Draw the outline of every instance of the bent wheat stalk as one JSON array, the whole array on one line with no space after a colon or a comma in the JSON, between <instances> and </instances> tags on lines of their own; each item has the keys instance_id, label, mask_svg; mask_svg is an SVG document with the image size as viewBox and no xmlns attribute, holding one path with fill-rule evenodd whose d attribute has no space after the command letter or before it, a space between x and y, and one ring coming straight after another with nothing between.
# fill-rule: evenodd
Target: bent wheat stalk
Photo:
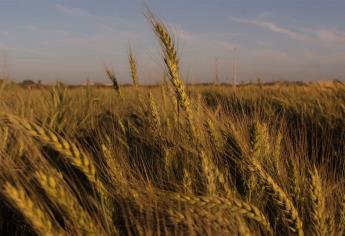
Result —
<instances>
[{"instance_id":1,"label":"bent wheat stalk","mask_svg":"<svg viewBox=\"0 0 345 236\"><path fill-rule=\"evenodd\" d=\"M66 189L63 186L59 180L59 177L54 176L45 174L41 171L38 171L34 174L37 180L45 191L51 200L61 206L65 212L69 215L74 224L77 224L79 228L83 234L92 235L105 235L105 233L100 230L97 225L90 216L80 205L75 197Z\"/></svg>"},{"instance_id":2,"label":"bent wheat stalk","mask_svg":"<svg viewBox=\"0 0 345 236\"><path fill-rule=\"evenodd\" d=\"M231 234L230 227L229 228L230 223L228 219L219 214L213 214L209 212L202 209L198 209L190 208L183 211L171 210L170 208L167 213L169 214L170 218L174 223L181 224L188 224L190 221L190 219L204 221L210 222L212 227L218 230L220 230L227 235Z\"/></svg>"},{"instance_id":3,"label":"bent wheat stalk","mask_svg":"<svg viewBox=\"0 0 345 236\"><path fill-rule=\"evenodd\" d=\"M26 220L29 222L39 235L45 236L66 235L61 229L58 230L54 228L52 222L50 218L41 207L32 200L27 194L23 187L19 186L14 186L7 182L6 182L4 186L4 193L7 198L12 202L15 207L19 209L21 213L25 216Z\"/></svg>"},{"instance_id":4,"label":"bent wheat stalk","mask_svg":"<svg viewBox=\"0 0 345 236\"><path fill-rule=\"evenodd\" d=\"M24 119L22 119L12 115L6 115L5 119L13 125L24 130L29 134L34 137L47 144L60 153L73 165L83 172L88 178L91 183L95 184L97 190L104 193L105 189L103 185L99 180L96 175L96 170L95 166L93 162L85 152L78 148L76 144L68 140L48 129L39 126Z\"/></svg>"},{"instance_id":5,"label":"bent wheat stalk","mask_svg":"<svg viewBox=\"0 0 345 236\"><path fill-rule=\"evenodd\" d=\"M273 235L273 230L269 222L263 213L259 209L252 205L234 197L229 199L225 198L217 197L201 197L186 195L182 195L177 193L170 196L175 200L186 203L191 206L195 206L197 208L206 210L215 214L221 211L225 212L229 211L233 213L238 213L243 215L256 221L261 224L264 229L270 234L268 235Z\"/></svg>"},{"instance_id":6,"label":"bent wheat stalk","mask_svg":"<svg viewBox=\"0 0 345 236\"><path fill-rule=\"evenodd\" d=\"M120 89L117 79L114 73L110 68L106 67L106 73L108 78L112 83L114 89L121 97Z\"/></svg>"},{"instance_id":7,"label":"bent wheat stalk","mask_svg":"<svg viewBox=\"0 0 345 236\"><path fill-rule=\"evenodd\" d=\"M284 216L285 220L288 224L290 231L299 236L304 236L303 226L302 222L299 216L299 214L292 202L288 197L288 196L281 188L272 178L262 167L255 159L251 161L249 170L257 173L268 188L268 189L282 211Z\"/></svg>"}]
</instances>

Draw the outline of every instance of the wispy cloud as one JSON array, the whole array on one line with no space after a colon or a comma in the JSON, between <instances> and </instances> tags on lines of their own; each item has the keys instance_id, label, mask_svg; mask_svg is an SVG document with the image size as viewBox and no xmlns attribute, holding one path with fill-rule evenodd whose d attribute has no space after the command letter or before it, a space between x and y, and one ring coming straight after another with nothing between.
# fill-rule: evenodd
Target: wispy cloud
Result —
<instances>
[{"instance_id":1,"label":"wispy cloud","mask_svg":"<svg viewBox=\"0 0 345 236\"><path fill-rule=\"evenodd\" d=\"M20 29L27 31L28 31L28 33L39 35L37 34L44 35L49 35L55 37L53 38L60 37L65 37L69 36L73 34L73 32L68 31L60 29L48 28L44 28L36 25L30 24L29 25L25 25Z\"/></svg>"},{"instance_id":2,"label":"wispy cloud","mask_svg":"<svg viewBox=\"0 0 345 236\"><path fill-rule=\"evenodd\" d=\"M108 33L104 33L97 35L71 35L63 37L60 38L55 40L54 43L61 43L64 45L68 46L87 47L91 47L95 48L95 45L97 45L97 48L105 48L110 46L114 44L114 40L121 41L126 41L130 38L138 37L137 36L134 32L126 31L119 31L116 33L112 32Z\"/></svg>"},{"instance_id":3,"label":"wispy cloud","mask_svg":"<svg viewBox=\"0 0 345 236\"><path fill-rule=\"evenodd\" d=\"M312 34L319 40L326 43L338 43L345 44L345 32L335 29L305 29L305 32L308 32Z\"/></svg>"},{"instance_id":4,"label":"wispy cloud","mask_svg":"<svg viewBox=\"0 0 345 236\"><path fill-rule=\"evenodd\" d=\"M45 53L35 49L24 47L20 47L7 44L0 42L0 50L11 52L16 52L18 53L25 54L33 56L47 56L49 55Z\"/></svg>"},{"instance_id":5,"label":"wispy cloud","mask_svg":"<svg viewBox=\"0 0 345 236\"><path fill-rule=\"evenodd\" d=\"M55 4L54 6L56 10L57 11L68 16L78 18L84 20L88 20L100 25L102 27L108 27L109 29L114 28L109 24L111 23L112 24L116 23L118 25L126 25L132 22L130 21L132 20L128 19L110 17L94 14L88 11L81 8L70 7L70 6L59 4Z\"/></svg>"},{"instance_id":6,"label":"wispy cloud","mask_svg":"<svg viewBox=\"0 0 345 236\"><path fill-rule=\"evenodd\" d=\"M57 5L56 3L55 8L57 11L70 16L75 17L92 20L101 21L103 21L107 18L90 13L89 12L79 8L75 8L64 5L58 4Z\"/></svg>"},{"instance_id":7,"label":"wispy cloud","mask_svg":"<svg viewBox=\"0 0 345 236\"><path fill-rule=\"evenodd\" d=\"M232 19L237 22L240 23L250 24L255 25L260 27L265 28L273 32L279 33L287 36L292 39L302 41L309 41L310 39L310 37L302 33L296 32L280 26L272 22L265 20L262 19L262 16L254 20L247 19L243 19L234 17Z\"/></svg>"},{"instance_id":8,"label":"wispy cloud","mask_svg":"<svg viewBox=\"0 0 345 236\"><path fill-rule=\"evenodd\" d=\"M199 33L195 33L184 29L181 24L175 24L171 23L167 25L171 28L173 35L179 40L184 41L182 42L193 44L194 46L197 45L205 47L209 47L212 46L212 48L217 47L217 49L226 50L233 50L239 46L227 39L230 34L225 33L215 34L210 35L210 34Z\"/></svg>"},{"instance_id":9,"label":"wispy cloud","mask_svg":"<svg viewBox=\"0 0 345 236\"><path fill-rule=\"evenodd\" d=\"M251 19L245 19L233 17L232 19L236 22L245 24L249 24L253 25L270 30L270 31L284 35L291 39L304 42L315 43L332 46L334 44L345 45L345 32L336 29L310 28L303 28L292 30L285 27L279 25L274 22L270 21L264 19L265 15L259 15L259 17L253 20Z\"/></svg>"},{"instance_id":10,"label":"wispy cloud","mask_svg":"<svg viewBox=\"0 0 345 236\"><path fill-rule=\"evenodd\" d=\"M77 35L70 33L64 37L63 41L74 43L82 42L80 43L97 42L101 42L110 34L112 38L116 33L118 37L126 37L133 38L138 37L138 32L131 30L125 29L121 26L130 24L130 20L125 20L120 18L116 18L102 16L94 14L80 8L76 8L60 4L56 4L55 8L57 11L69 16L77 18L84 20L88 20L92 22L92 25L96 26L98 32L101 32L101 35L93 35L89 36ZM120 26L122 27L115 27Z\"/></svg>"}]
</instances>

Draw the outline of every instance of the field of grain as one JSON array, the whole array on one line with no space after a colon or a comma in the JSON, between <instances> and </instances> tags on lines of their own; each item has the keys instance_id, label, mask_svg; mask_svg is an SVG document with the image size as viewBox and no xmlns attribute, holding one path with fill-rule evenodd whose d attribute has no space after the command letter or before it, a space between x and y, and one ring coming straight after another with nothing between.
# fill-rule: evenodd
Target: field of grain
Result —
<instances>
[{"instance_id":1,"label":"field of grain","mask_svg":"<svg viewBox=\"0 0 345 236\"><path fill-rule=\"evenodd\" d=\"M297 84L293 83L251 84L233 87L229 85L185 85L180 74L176 48L167 28L152 16L148 17L161 45L166 71L166 80L157 86L140 86L136 69L136 60L130 51L129 60L132 71L133 87L120 87L112 70L105 71L113 83L112 87L88 86L73 88L59 84L49 87L26 87L4 82L0 86L0 235L243 235L343 235L345 231L345 144L345 86L342 82L312 83Z\"/></svg>"}]
</instances>

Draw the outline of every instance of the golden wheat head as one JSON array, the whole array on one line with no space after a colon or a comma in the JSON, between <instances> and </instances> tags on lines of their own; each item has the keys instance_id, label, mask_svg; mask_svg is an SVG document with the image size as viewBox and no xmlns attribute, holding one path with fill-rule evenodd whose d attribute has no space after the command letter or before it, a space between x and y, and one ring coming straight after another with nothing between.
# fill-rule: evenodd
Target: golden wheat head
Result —
<instances>
[{"instance_id":1,"label":"golden wheat head","mask_svg":"<svg viewBox=\"0 0 345 236\"><path fill-rule=\"evenodd\" d=\"M25 217L28 222L29 222L39 235L47 235L51 236L58 235L64 235L61 230L56 230L53 225L51 219L40 206L33 201L27 194L24 188L20 186L16 186L16 187L11 184L7 182L4 186L4 194L13 204Z\"/></svg>"}]
</instances>

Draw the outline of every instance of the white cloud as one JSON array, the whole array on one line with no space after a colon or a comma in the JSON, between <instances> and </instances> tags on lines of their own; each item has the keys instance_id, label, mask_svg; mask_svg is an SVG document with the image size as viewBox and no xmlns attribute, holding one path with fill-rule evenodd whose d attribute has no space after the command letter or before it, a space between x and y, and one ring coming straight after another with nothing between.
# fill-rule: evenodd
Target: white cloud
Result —
<instances>
[{"instance_id":1,"label":"white cloud","mask_svg":"<svg viewBox=\"0 0 345 236\"><path fill-rule=\"evenodd\" d=\"M36 56L48 56L47 54L41 51L35 49L23 47L21 47L10 45L0 42L0 49L6 51L13 52L17 52L31 55Z\"/></svg>"},{"instance_id":2,"label":"white cloud","mask_svg":"<svg viewBox=\"0 0 345 236\"><path fill-rule=\"evenodd\" d=\"M259 18L254 20L244 19L233 17L232 19L237 22L240 23L250 24L255 25L260 27L265 28L273 32L274 32L286 35L287 36L292 39L300 41L310 41L311 39L310 37L302 33L296 32L280 26L272 22L265 20L261 19L262 17Z\"/></svg>"},{"instance_id":3,"label":"white cloud","mask_svg":"<svg viewBox=\"0 0 345 236\"><path fill-rule=\"evenodd\" d=\"M64 42L70 44L83 44L85 45L93 43L101 43L108 42L117 38L139 38L139 33L135 31L131 30L122 29L122 27L116 27L116 25L125 25L131 22L130 21L117 18L110 18L97 15L93 14L89 12L79 8L75 8L60 4L56 4L55 9L60 12L69 16L92 21L93 26L97 26L97 34L85 35L77 35L70 32L63 34L58 30L55 31L55 33L61 33L61 37L56 41Z\"/></svg>"},{"instance_id":4,"label":"white cloud","mask_svg":"<svg viewBox=\"0 0 345 236\"><path fill-rule=\"evenodd\" d=\"M70 45L80 47L86 47L86 46L90 47L95 48L95 45L98 45L97 48L100 48L111 45L113 44L114 40L118 40L121 39L124 41L132 36L132 33L128 33L124 32L120 34L115 34L113 33L109 34L87 35L72 35L60 38L54 41L54 43L59 42L59 43L63 43L65 45Z\"/></svg>"},{"instance_id":5,"label":"white cloud","mask_svg":"<svg viewBox=\"0 0 345 236\"><path fill-rule=\"evenodd\" d=\"M320 41L327 43L340 43L345 44L345 32L340 31L335 29L305 29L306 32L310 32L312 34Z\"/></svg>"},{"instance_id":6,"label":"white cloud","mask_svg":"<svg viewBox=\"0 0 345 236\"><path fill-rule=\"evenodd\" d=\"M105 18L88 12L79 8L74 8L59 4L56 4L55 7L56 10L60 12L70 16L75 17L92 20L101 21L105 20Z\"/></svg>"},{"instance_id":7,"label":"white cloud","mask_svg":"<svg viewBox=\"0 0 345 236\"><path fill-rule=\"evenodd\" d=\"M223 39L230 35L232 36L234 34L226 33L214 34L194 33L186 30L181 26L182 25L170 23L172 24L168 24L173 34L178 40L182 40L183 42L193 44L194 46L198 45L197 47L209 48L215 46L219 49L224 50L233 50L239 46L229 40Z\"/></svg>"},{"instance_id":8,"label":"white cloud","mask_svg":"<svg viewBox=\"0 0 345 236\"><path fill-rule=\"evenodd\" d=\"M35 25L33 25L29 24L31 25L26 25L22 27L23 30L30 31L34 33L34 34L49 35L53 35L55 39L55 37L67 36L65 37L72 35L73 33L69 31L59 29L45 28L40 27Z\"/></svg>"},{"instance_id":9,"label":"white cloud","mask_svg":"<svg viewBox=\"0 0 345 236\"><path fill-rule=\"evenodd\" d=\"M295 30L291 30L287 28L280 26L275 23L271 21L265 20L262 18L266 15L259 15L259 17L253 20L249 19L243 19L234 17L232 18L234 21L239 23L255 25L259 27L264 28L276 33L282 34L286 36L291 39L304 42L320 44L325 45L332 46L336 44L343 46L345 45L345 32L334 29L327 29L307 28L303 28Z\"/></svg>"}]
</instances>

